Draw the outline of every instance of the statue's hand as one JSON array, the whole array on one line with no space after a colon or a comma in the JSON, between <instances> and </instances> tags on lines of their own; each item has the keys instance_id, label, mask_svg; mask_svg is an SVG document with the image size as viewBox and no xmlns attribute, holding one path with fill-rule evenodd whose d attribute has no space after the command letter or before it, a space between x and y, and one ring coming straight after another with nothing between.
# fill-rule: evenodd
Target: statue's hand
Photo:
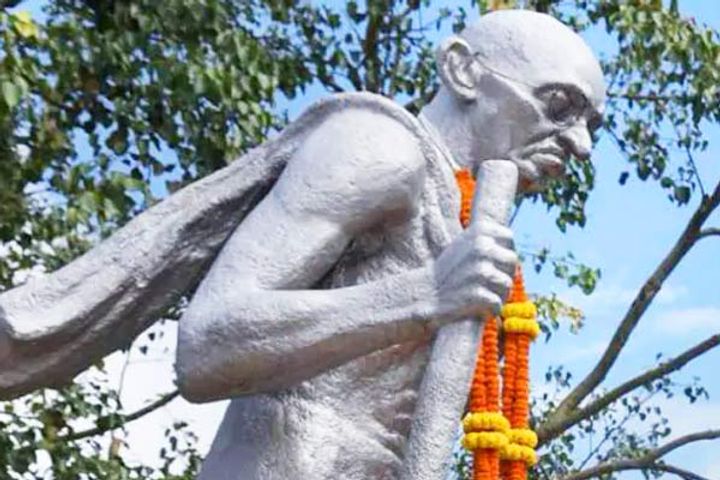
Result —
<instances>
[{"instance_id":1,"label":"statue's hand","mask_svg":"<svg viewBox=\"0 0 720 480\"><path fill-rule=\"evenodd\" d=\"M477 316L485 316L498 313L512 284L512 276L519 259L513 248L512 230L490 219L475 222L447 247L433 265L433 280L435 288L439 320L448 321Z\"/></svg>"}]
</instances>

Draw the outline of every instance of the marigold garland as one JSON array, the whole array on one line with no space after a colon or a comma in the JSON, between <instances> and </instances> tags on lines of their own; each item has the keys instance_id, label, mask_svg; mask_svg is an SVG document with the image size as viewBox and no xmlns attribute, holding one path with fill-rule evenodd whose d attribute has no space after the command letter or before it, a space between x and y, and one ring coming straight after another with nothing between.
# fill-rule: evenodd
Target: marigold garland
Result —
<instances>
[{"instance_id":1,"label":"marigold garland","mask_svg":"<svg viewBox=\"0 0 720 480\"><path fill-rule=\"evenodd\" d=\"M475 186L475 181L472 176L471 172L467 169L461 169L455 173L456 182L461 195L460 222L463 227L467 228L469 225L471 214L472 203Z\"/></svg>"},{"instance_id":2,"label":"marigold garland","mask_svg":"<svg viewBox=\"0 0 720 480\"><path fill-rule=\"evenodd\" d=\"M534 449L537 444L537 435L528 428L529 406L529 366L528 359L530 342L541 332L536 319L537 311L535 305L529 301L525 292L521 271L518 266L507 304L502 309L502 325L505 333L504 352L504 364L502 372L502 392L500 391L499 344L498 320L494 318L489 319L485 324L479 348L469 402L469 412L463 420L463 447L473 451L473 480L527 480L527 467L537 462ZM460 221L464 228L469 225L475 182L468 169L456 171L456 181L461 194Z\"/></svg>"},{"instance_id":3,"label":"marigold garland","mask_svg":"<svg viewBox=\"0 0 720 480\"><path fill-rule=\"evenodd\" d=\"M498 432L468 432L463 437L463 446L469 450L500 450L508 446L509 442L508 438L504 433Z\"/></svg>"},{"instance_id":4,"label":"marigold garland","mask_svg":"<svg viewBox=\"0 0 720 480\"><path fill-rule=\"evenodd\" d=\"M503 318L516 317L531 319L537 318L537 309L534 303L529 301L516 301L518 302L508 303L503 306L501 314Z\"/></svg>"},{"instance_id":5,"label":"marigold garland","mask_svg":"<svg viewBox=\"0 0 720 480\"><path fill-rule=\"evenodd\" d=\"M526 465L531 466L536 463L536 456L535 451L533 448L517 444L509 443L506 436L505 439L505 443L501 449L501 455L502 459L511 462L519 462ZM514 470L511 466L511 471Z\"/></svg>"},{"instance_id":6,"label":"marigold garland","mask_svg":"<svg viewBox=\"0 0 720 480\"><path fill-rule=\"evenodd\" d=\"M473 432L491 431L502 432L504 433L510 430L510 424L508 419L502 414L498 412L469 412L463 420L463 428L466 433Z\"/></svg>"},{"instance_id":7,"label":"marigold garland","mask_svg":"<svg viewBox=\"0 0 720 480\"><path fill-rule=\"evenodd\" d=\"M533 430L527 429L517 429L513 428L506 431L506 434L510 443L514 443L516 444L533 448L537 446L538 440L537 434Z\"/></svg>"},{"instance_id":8,"label":"marigold garland","mask_svg":"<svg viewBox=\"0 0 720 480\"><path fill-rule=\"evenodd\" d=\"M534 465L537 461L534 448L537 444L537 436L529 428L529 352L530 344L540 331L536 318L537 310L528 299L525 292L522 274L518 266L507 304L503 309L504 325L506 329L505 349L506 355L503 389L508 392L503 396L509 404L504 405L504 412L508 417L512 428L508 433L509 444L501 449L502 472L504 480L527 480L527 467Z\"/></svg>"},{"instance_id":9,"label":"marigold garland","mask_svg":"<svg viewBox=\"0 0 720 480\"><path fill-rule=\"evenodd\" d=\"M503 322L503 330L508 333L517 333L524 334L534 340L540 333L540 328L536 320L532 319L516 317L508 317Z\"/></svg>"}]
</instances>

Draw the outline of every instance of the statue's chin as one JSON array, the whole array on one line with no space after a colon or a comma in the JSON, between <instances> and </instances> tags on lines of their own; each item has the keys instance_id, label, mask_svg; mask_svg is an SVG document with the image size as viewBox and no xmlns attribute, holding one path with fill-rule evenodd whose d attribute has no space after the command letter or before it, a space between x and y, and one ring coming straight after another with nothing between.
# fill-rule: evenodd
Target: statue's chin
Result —
<instances>
[{"instance_id":1,"label":"statue's chin","mask_svg":"<svg viewBox=\"0 0 720 480\"><path fill-rule=\"evenodd\" d=\"M549 180L561 178L565 175L565 163L558 157L553 155L539 154L533 154L531 159L522 158L518 159L515 155L510 155L510 160L517 165L519 174L518 193L525 194L537 193L544 190Z\"/></svg>"},{"instance_id":2,"label":"statue's chin","mask_svg":"<svg viewBox=\"0 0 720 480\"><path fill-rule=\"evenodd\" d=\"M542 191L544 185L540 182L529 179L530 178L521 177L518 184L518 194L529 194L538 193Z\"/></svg>"},{"instance_id":3,"label":"statue's chin","mask_svg":"<svg viewBox=\"0 0 720 480\"><path fill-rule=\"evenodd\" d=\"M549 180L561 178L565 175L565 163L558 158L545 155L541 155L542 158L538 158L538 155L534 155L532 160L515 160L518 167L520 179L519 182L519 190L523 193L536 193L543 190Z\"/></svg>"}]
</instances>

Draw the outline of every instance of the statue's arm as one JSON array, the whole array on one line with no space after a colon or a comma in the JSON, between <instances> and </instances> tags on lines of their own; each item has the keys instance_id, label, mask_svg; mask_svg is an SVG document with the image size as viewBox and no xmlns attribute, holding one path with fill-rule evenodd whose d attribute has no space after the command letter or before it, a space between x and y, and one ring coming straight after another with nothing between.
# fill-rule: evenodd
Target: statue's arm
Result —
<instances>
[{"instance_id":1,"label":"statue's arm","mask_svg":"<svg viewBox=\"0 0 720 480\"><path fill-rule=\"evenodd\" d=\"M405 129L387 117L363 118L344 113L311 136L290 162L272 191L235 231L199 288L180 323L177 366L181 389L186 397L198 402L252 393L281 389L364 354L397 343L422 337L437 325L432 320L447 320L468 314L469 307L496 308L499 298L487 290L458 288L448 282L444 271L464 255L448 253L443 271L431 263L424 267L357 286L327 290L310 289L332 268L354 237L369 229L391 227L414 215L425 174L425 162L415 140ZM489 282L506 287L510 278L482 269ZM514 254L504 251L506 263L515 262ZM452 298L443 294L445 290L455 292Z\"/></svg>"},{"instance_id":2,"label":"statue's arm","mask_svg":"<svg viewBox=\"0 0 720 480\"><path fill-rule=\"evenodd\" d=\"M208 400L246 393L282 388L366 352L421 334L427 323L426 301L431 296L425 270L355 287L329 290L310 289L330 270L356 235L369 228L382 228L405 221L414 212L424 175L424 161L414 138L395 120L365 112L338 113L311 135L291 159L273 189L233 233L200 286L180 323L177 366L183 394L193 400Z\"/></svg>"}]
</instances>

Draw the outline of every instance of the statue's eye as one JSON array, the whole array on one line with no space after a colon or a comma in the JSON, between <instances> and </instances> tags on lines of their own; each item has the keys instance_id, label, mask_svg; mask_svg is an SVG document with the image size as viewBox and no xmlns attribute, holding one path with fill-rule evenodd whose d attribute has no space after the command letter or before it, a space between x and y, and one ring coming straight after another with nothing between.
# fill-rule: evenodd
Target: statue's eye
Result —
<instances>
[{"instance_id":1,"label":"statue's eye","mask_svg":"<svg viewBox=\"0 0 720 480\"><path fill-rule=\"evenodd\" d=\"M548 113L551 120L558 123L566 123L572 120L575 113L574 103L569 95L562 90L554 90L548 94L550 95L547 101L548 109Z\"/></svg>"}]
</instances>

